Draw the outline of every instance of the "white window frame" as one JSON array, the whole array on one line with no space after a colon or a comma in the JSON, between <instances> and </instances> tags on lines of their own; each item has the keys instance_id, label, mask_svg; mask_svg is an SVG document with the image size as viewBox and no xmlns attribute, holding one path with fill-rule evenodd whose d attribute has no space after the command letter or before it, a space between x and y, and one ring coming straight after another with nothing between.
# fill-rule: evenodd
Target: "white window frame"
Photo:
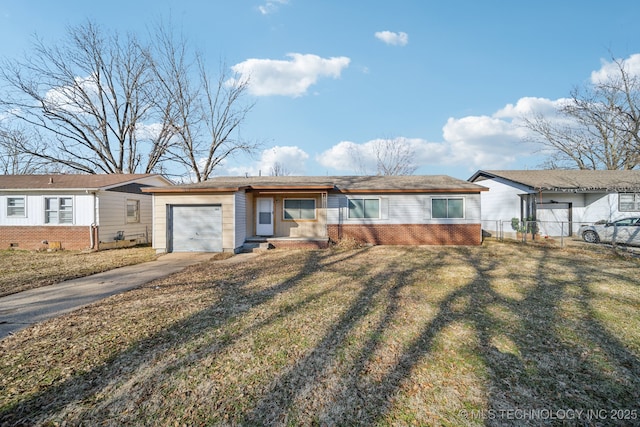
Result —
<instances>
[{"instance_id":1,"label":"white window frame","mask_svg":"<svg viewBox=\"0 0 640 427\"><path fill-rule=\"evenodd\" d=\"M140 223L140 200L136 199L127 199L125 206L125 220L127 224ZM134 212L135 214L133 218L129 214L129 208L130 204L135 206Z\"/></svg>"},{"instance_id":2,"label":"white window frame","mask_svg":"<svg viewBox=\"0 0 640 427\"><path fill-rule=\"evenodd\" d=\"M317 200L314 198L295 198L287 198L283 199L282 214L282 219L285 221L313 221L317 220ZM286 205L287 201L313 201L314 205L313 210L313 218L287 218L285 214L286 214Z\"/></svg>"},{"instance_id":3,"label":"white window frame","mask_svg":"<svg viewBox=\"0 0 640 427\"><path fill-rule=\"evenodd\" d=\"M74 224L74 198L71 196L55 196L53 197L44 197L44 223L47 224L63 225L68 224ZM70 221L61 222L61 213L71 212ZM65 206L65 208L70 208L70 210L61 209L61 200L67 200L67 199L71 201L70 206ZM50 200L56 200L56 209L47 209L49 199ZM53 212L57 213L56 214L56 221L52 222L49 215Z\"/></svg>"},{"instance_id":4,"label":"white window frame","mask_svg":"<svg viewBox=\"0 0 640 427\"><path fill-rule=\"evenodd\" d=\"M347 203L347 218L351 220L377 220L382 218L381 212L382 204L380 197L349 197ZM368 200L373 200L377 201L378 205L377 217L370 217L364 216L364 214L366 211L364 204ZM363 212L363 217L352 217L351 214L350 203L356 200L360 200L363 201Z\"/></svg>"},{"instance_id":5,"label":"white window frame","mask_svg":"<svg viewBox=\"0 0 640 427\"><path fill-rule=\"evenodd\" d=\"M618 193L618 210L621 212L636 212L640 211L640 193ZM631 205L631 209L627 208L623 208L623 196L630 196L632 200L629 202L624 202L625 205Z\"/></svg>"},{"instance_id":6,"label":"white window frame","mask_svg":"<svg viewBox=\"0 0 640 427\"><path fill-rule=\"evenodd\" d=\"M431 197L431 219L465 219L466 215L466 201L465 197L461 196L452 196L448 197ZM462 200L462 217L449 217L449 200ZM438 217L434 216L433 202L436 200L447 200L447 212L445 217Z\"/></svg>"},{"instance_id":7,"label":"white window frame","mask_svg":"<svg viewBox=\"0 0 640 427\"><path fill-rule=\"evenodd\" d=\"M27 214L27 198L24 196L6 196L6 218L26 218ZM10 200L15 200L22 199L22 214L10 213L11 208L16 208L10 205Z\"/></svg>"}]
</instances>

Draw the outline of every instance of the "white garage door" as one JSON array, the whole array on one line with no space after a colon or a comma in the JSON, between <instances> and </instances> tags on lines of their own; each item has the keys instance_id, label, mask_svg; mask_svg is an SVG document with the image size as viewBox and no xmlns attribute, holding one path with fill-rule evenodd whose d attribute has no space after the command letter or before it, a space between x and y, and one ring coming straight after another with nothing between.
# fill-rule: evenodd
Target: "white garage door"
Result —
<instances>
[{"instance_id":1,"label":"white garage door","mask_svg":"<svg viewBox=\"0 0 640 427\"><path fill-rule=\"evenodd\" d=\"M171 252L222 252L222 207L219 205L187 205L185 206L171 206Z\"/></svg>"}]
</instances>

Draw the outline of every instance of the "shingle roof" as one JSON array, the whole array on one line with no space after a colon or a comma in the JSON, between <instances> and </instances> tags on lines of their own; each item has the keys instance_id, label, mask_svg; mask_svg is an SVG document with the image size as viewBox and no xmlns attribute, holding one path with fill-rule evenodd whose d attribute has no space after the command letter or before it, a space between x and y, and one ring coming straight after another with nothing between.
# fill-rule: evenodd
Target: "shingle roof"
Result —
<instances>
[{"instance_id":1,"label":"shingle roof","mask_svg":"<svg viewBox=\"0 0 640 427\"><path fill-rule=\"evenodd\" d=\"M144 178L155 176L154 174L47 174L40 175L0 175L0 190L40 190L63 189L99 189L116 185L120 185Z\"/></svg>"},{"instance_id":2,"label":"shingle roof","mask_svg":"<svg viewBox=\"0 0 640 427\"><path fill-rule=\"evenodd\" d=\"M487 190L482 186L444 175L416 176L308 176L244 177L216 177L204 182L192 184L150 189L146 190L152 192L179 192L202 191L232 191L240 189L273 190L333 190L345 192L411 192L424 191L477 192Z\"/></svg>"},{"instance_id":3,"label":"shingle roof","mask_svg":"<svg viewBox=\"0 0 640 427\"><path fill-rule=\"evenodd\" d=\"M485 171L480 170L468 180L481 184L483 178L490 178L499 177L539 190L568 191L592 191L596 190L615 191L640 191L640 170L489 170Z\"/></svg>"}]
</instances>

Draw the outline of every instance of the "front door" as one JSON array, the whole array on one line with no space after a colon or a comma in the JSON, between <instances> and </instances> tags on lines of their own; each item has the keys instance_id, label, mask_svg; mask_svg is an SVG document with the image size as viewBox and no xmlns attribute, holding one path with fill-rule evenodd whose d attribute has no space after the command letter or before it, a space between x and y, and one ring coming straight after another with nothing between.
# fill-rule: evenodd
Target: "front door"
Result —
<instances>
[{"instance_id":1,"label":"front door","mask_svg":"<svg viewBox=\"0 0 640 427\"><path fill-rule=\"evenodd\" d=\"M273 212L274 202L273 198L256 198L256 208L257 212L256 219L256 234L259 236L273 236L274 232L274 217Z\"/></svg>"}]
</instances>

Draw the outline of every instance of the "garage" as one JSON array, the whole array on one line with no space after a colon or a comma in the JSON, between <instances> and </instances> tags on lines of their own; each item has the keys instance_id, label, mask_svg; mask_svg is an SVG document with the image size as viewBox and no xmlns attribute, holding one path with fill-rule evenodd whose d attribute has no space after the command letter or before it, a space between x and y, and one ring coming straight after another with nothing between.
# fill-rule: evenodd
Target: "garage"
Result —
<instances>
[{"instance_id":1,"label":"garage","mask_svg":"<svg viewBox=\"0 0 640 427\"><path fill-rule=\"evenodd\" d=\"M171 252L222 252L223 248L222 241L222 205L172 205L170 209L169 233L170 249Z\"/></svg>"}]
</instances>

